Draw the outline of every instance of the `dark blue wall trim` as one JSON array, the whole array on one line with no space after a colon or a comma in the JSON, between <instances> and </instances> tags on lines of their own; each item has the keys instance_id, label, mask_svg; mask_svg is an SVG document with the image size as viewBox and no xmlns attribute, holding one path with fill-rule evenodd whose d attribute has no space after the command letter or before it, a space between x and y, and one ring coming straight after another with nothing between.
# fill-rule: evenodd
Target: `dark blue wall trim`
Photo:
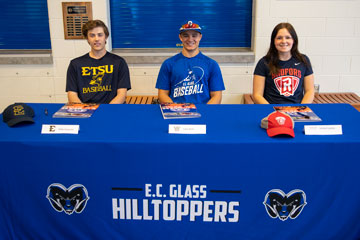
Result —
<instances>
[{"instance_id":1,"label":"dark blue wall trim","mask_svg":"<svg viewBox=\"0 0 360 240\"><path fill-rule=\"evenodd\" d=\"M0 17L2 25L2 29L0 32L0 49L51 49L48 12L47 1L45 0L1 0L1 12Z\"/></svg>"},{"instance_id":2,"label":"dark blue wall trim","mask_svg":"<svg viewBox=\"0 0 360 240\"><path fill-rule=\"evenodd\" d=\"M203 36L200 47L251 47L252 7L252 0L145 0L110 0L111 25L112 43L113 48L173 48L181 42L178 38L178 30L184 21L190 19L199 21L203 29Z\"/></svg>"}]
</instances>

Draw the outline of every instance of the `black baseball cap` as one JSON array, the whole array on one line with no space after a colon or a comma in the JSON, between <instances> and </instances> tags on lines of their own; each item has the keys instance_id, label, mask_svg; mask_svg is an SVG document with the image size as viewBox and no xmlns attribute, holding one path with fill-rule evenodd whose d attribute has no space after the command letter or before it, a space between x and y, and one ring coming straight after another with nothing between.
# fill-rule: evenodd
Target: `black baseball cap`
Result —
<instances>
[{"instance_id":1,"label":"black baseball cap","mask_svg":"<svg viewBox=\"0 0 360 240\"><path fill-rule=\"evenodd\" d=\"M33 109L31 107L24 103L14 103L16 104L9 105L3 112L3 121L8 124L9 127L13 127L17 124L25 122L33 123L34 122L33 118L35 114Z\"/></svg>"}]
</instances>

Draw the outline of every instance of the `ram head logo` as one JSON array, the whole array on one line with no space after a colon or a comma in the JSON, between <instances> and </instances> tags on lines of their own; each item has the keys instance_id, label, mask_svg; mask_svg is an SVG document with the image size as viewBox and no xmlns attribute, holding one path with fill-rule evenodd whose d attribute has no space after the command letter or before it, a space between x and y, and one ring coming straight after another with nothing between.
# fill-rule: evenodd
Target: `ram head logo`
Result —
<instances>
[{"instance_id":1,"label":"ram head logo","mask_svg":"<svg viewBox=\"0 0 360 240\"><path fill-rule=\"evenodd\" d=\"M47 190L47 197L51 205L56 211L61 212L63 211L70 216L73 212L80 213L83 211L86 205L89 198L87 190L83 185L79 184L74 184L68 188L64 187L63 185L58 183L54 183L49 186Z\"/></svg>"},{"instance_id":2,"label":"ram head logo","mask_svg":"<svg viewBox=\"0 0 360 240\"><path fill-rule=\"evenodd\" d=\"M301 190L297 189L293 190L286 195L282 190L278 189L273 189L266 194L265 199L263 203L269 216L272 218L278 218L283 221L287 220L288 218L295 219L300 214L304 207L307 203L306 201L306 197L305 193Z\"/></svg>"}]
</instances>

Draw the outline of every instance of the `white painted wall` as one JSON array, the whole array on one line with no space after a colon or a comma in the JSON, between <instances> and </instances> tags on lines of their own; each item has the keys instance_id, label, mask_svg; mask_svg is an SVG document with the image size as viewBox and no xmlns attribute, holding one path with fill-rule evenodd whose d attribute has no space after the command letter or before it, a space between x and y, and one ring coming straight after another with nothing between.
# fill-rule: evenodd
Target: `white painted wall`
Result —
<instances>
[{"instance_id":1,"label":"white painted wall","mask_svg":"<svg viewBox=\"0 0 360 240\"><path fill-rule=\"evenodd\" d=\"M287 21L293 24L298 33L300 50L309 56L312 63L315 75L315 83L320 84L320 92L341 92L346 91L355 92L360 96L360 0L255 0L254 21L254 48L256 61L262 57L266 52L270 43L270 34L276 24L283 21ZM85 40L64 40L64 36L61 3L70 0L48 0L50 29L54 63L49 65L0 65L0 111L13 102L55 102L62 103L66 102L65 84L67 68L70 60L89 51L89 48ZM223 95L223 103L242 103L242 94L252 91L252 73L256 63L249 64L220 64L224 79L226 88ZM155 84L160 65L129 65L130 69L132 88L128 93L129 95L146 94L156 94ZM100 0L89 0L93 5L93 18L102 20L109 26L108 1Z\"/></svg>"}]
</instances>

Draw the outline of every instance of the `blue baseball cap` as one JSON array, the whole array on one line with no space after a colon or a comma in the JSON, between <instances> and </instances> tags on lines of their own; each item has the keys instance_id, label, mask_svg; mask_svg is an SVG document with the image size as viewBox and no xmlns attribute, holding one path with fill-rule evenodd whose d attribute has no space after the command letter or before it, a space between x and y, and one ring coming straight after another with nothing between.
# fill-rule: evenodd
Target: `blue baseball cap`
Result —
<instances>
[{"instance_id":1,"label":"blue baseball cap","mask_svg":"<svg viewBox=\"0 0 360 240\"><path fill-rule=\"evenodd\" d=\"M201 28L199 23L198 22L189 20L190 21L187 21L183 24L179 30L180 34L181 33L185 31L192 30L199 32L201 35L201 32L202 28Z\"/></svg>"}]
</instances>

